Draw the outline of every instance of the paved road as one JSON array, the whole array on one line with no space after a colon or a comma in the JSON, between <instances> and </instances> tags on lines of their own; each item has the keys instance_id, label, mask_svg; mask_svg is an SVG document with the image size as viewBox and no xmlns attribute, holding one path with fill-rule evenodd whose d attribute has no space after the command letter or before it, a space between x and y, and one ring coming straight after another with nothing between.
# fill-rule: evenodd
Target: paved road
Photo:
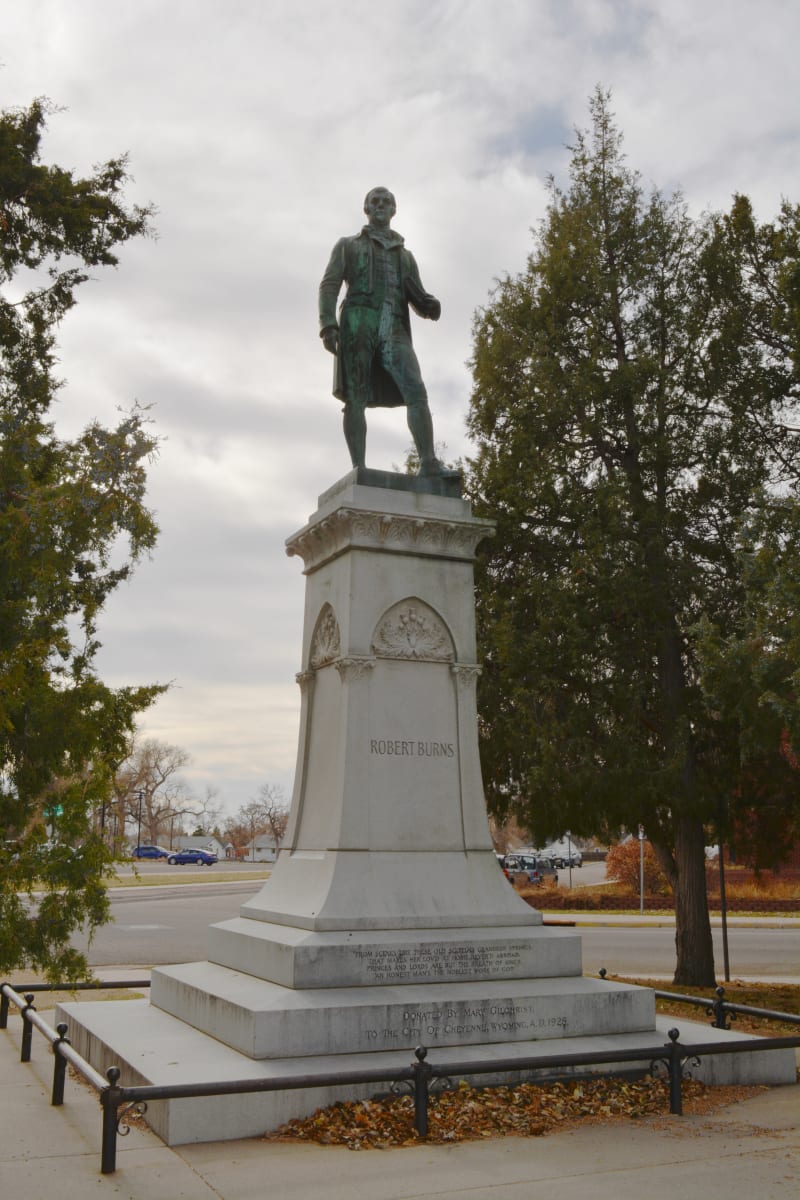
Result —
<instances>
[{"instance_id":1,"label":"paved road","mask_svg":"<svg viewBox=\"0 0 800 1200\"><path fill-rule=\"evenodd\" d=\"M247 898L260 890L261 882L231 879L219 882L111 891L114 923L98 931L88 953L92 966L127 964L147 965L200 960L207 956L207 925L234 917ZM669 926L633 926L582 925L584 971L594 974L602 967L615 974L671 976L675 964L674 929ZM737 925L728 930L732 977L783 977L800 979L800 928L789 929L757 927L743 928ZM723 959L720 930L713 930L718 978L722 978ZM76 943L87 949L85 940L76 939Z\"/></svg>"},{"instance_id":2,"label":"paved road","mask_svg":"<svg viewBox=\"0 0 800 1200\"><path fill-rule=\"evenodd\" d=\"M91 966L114 964L163 964L201 960L207 958L207 928L211 924L237 916L241 905L260 890L261 881L232 881L119 889L110 891L113 923L98 930L91 945L82 937L73 938L73 943L87 954Z\"/></svg>"},{"instance_id":3,"label":"paved road","mask_svg":"<svg viewBox=\"0 0 800 1200\"><path fill-rule=\"evenodd\" d=\"M672 976L675 964L674 927L594 927L580 926L579 931L582 936L584 973L595 974L604 966L610 974L648 976ZM800 984L800 929L748 928L733 926L728 931L730 978L790 978ZM717 978L722 981L724 963L721 931L716 928L712 930Z\"/></svg>"}]
</instances>

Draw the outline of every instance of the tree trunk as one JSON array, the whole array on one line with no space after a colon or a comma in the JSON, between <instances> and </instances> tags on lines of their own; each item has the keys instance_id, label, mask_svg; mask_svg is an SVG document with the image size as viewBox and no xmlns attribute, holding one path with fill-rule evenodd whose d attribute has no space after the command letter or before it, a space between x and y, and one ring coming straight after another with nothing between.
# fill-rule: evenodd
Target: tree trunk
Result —
<instances>
[{"instance_id":1,"label":"tree trunk","mask_svg":"<svg viewBox=\"0 0 800 1200\"><path fill-rule=\"evenodd\" d=\"M675 823L675 852L674 857L677 873L675 892L676 935L676 965L673 984L714 987L716 983L712 939L706 885L705 858L705 835L702 822L692 816L679 816Z\"/></svg>"}]
</instances>

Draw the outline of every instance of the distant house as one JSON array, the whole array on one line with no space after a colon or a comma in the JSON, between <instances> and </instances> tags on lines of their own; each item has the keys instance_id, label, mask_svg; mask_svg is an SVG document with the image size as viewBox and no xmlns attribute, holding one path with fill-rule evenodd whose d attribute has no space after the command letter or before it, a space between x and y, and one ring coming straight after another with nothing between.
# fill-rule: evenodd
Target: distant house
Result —
<instances>
[{"instance_id":1,"label":"distant house","mask_svg":"<svg viewBox=\"0 0 800 1200\"><path fill-rule=\"evenodd\" d=\"M189 836L183 835L176 838L177 849L181 850L196 849L206 850L214 854L220 859L228 857L225 846L215 837L210 835L194 836Z\"/></svg>"},{"instance_id":2,"label":"distant house","mask_svg":"<svg viewBox=\"0 0 800 1200\"><path fill-rule=\"evenodd\" d=\"M256 835L253 841L244 846L244 852L242 856L243 861L263 862L274 863L276 859L278 847L273 836L267 834Z\"/></svg>"}]
</instances>

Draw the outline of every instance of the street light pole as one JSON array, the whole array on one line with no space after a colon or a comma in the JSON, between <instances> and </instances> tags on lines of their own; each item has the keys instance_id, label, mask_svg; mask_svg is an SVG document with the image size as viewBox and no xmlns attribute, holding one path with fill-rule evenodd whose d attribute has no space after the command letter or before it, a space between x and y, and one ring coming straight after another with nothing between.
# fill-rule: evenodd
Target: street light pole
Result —
<instances>
[{"instance_id":1,"label":"street light pole","mask_svg":"<svg viewBox=\"0 0 800 1200\"><path fill-rule=\"evenodd\" d=\"M141 825L142 805L144 794L143 790L139 789L134 794L138 801L137 826L137 850L141 843Z\"/></svg>"},{"instance_id":2,"label":"street light pole","mask_svg":"<svg viewBox=\"0 0 800 1200\"><path fill-rule=\"evenodd\" d=\"M718 859L720 890L720 897L724 974L725 981L730 983L730 967L728 937L727 904L724 853L725 834L727 830L727 805L723 802L720 809L719 822L718 849Z\"/></svg>"}]
</instances>

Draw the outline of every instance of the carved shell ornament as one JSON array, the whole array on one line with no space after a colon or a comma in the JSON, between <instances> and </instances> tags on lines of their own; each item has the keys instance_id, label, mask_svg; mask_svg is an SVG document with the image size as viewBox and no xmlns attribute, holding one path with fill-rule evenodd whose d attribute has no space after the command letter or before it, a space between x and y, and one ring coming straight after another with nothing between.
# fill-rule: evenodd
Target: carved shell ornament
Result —
<instances>
[{"instance_id":1,"label":"carved shell ornament","mask_svg":"<svg viewBox=\"0 0 800 1200\"><path fill-rule=\"evenodd\" d=\"M341 655L341 642L339 626L332 608L327 603L323 608L318 619L312 640L310 659L310 666L316 670L336 660Z\"/></svg>"},{"instance_id":2,"label":"carved shell ornament","mask_svg":"<svg viewBox=\"0 0 800 1200\"><path fill-rule=\"evenodd\" d=\"M431 608L419 601L404 601L390 609L379 622L373 639L372 648L377 655L387 658L449 662L454 660L454 651L451 637L443 621Z\"/></svg>"}]
</instances>

